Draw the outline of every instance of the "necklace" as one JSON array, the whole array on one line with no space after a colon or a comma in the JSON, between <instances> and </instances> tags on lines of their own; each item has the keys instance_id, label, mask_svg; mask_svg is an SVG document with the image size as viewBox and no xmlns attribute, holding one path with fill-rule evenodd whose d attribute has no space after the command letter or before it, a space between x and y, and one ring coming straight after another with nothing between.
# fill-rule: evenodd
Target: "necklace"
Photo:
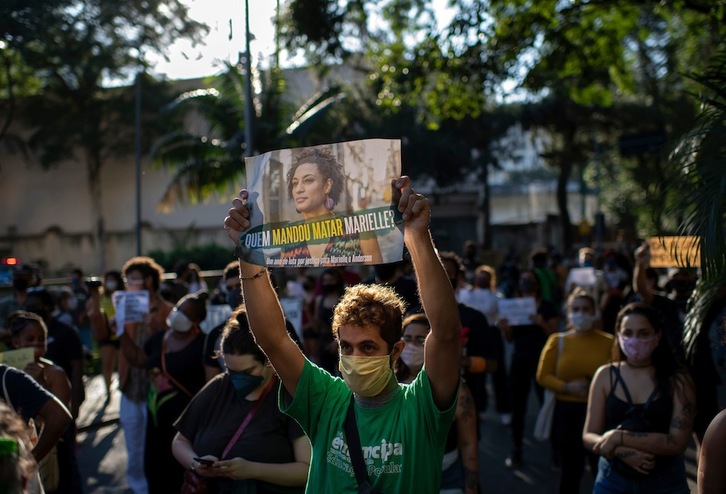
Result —
<instances>
[{"instance_id":1,"label":"necklace","mask_svg":"<svg viewBox=\"0 0 726 494\"><path fill-rule=\"evenodd\" d=\"M626 361L626 364L630 367L635 369L644 368L648 367L652 365L652 362L649 362L641 365L632 363L633 362Z\"/></svg>"}]
</instances>

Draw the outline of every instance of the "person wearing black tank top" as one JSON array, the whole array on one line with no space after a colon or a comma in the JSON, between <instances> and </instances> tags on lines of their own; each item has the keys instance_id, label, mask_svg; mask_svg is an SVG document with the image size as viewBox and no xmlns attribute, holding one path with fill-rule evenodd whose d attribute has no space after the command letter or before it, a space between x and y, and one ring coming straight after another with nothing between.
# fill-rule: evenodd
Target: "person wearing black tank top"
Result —
<instances>
[{"instance_id":1,"label":"person wearing black tank top","mask_svg":"<svg viewBox=\"0 0 726 494\"><path fill-rule=\"evenodd\" d=\"M601 456L593 492L597 494L643 492L654 494L689 493L683 457L690 438L696 409L694 387L689 375L676 361L663 334L663 325L658 312L646 304L634 303L626 306L618 313L616 325L616 339L613 349L613 362L600 368L593 379L583 437L586 448Z\"/></svg>"}]
</instances>

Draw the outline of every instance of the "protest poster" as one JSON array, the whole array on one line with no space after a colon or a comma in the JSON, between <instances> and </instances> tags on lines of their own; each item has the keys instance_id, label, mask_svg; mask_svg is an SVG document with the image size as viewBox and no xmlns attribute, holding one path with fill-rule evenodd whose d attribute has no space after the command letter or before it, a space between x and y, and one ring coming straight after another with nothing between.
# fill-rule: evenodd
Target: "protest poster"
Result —
<instances>
[{"instance_id":1,"label":"protest poster","mask_svg":"<svg viewBox=\"0 0 726 494\"><path fill-rule=\"evenodd\" d=\"M147 290L133 291L124 291L118 290L113 293L112 300L115 310L115 315L117 326L117 336L123 334L125 323L141 322L146 314L149 312L149 293Z\"/></svg>"},{"instance_id":2,"label":"protest poster","mask_svg":"<svg viewBox=\"0 0 726 494\"><path fill-rule=\"evenodd\" d=\"M246 159L246 174L251 227L241 235L238 244L240 257L248 262L269 267L311 267L390 263L402 259L403 245L403 221L395 203L396 195L391 182L401 174L401 145L399 140L369 139L308 147L273 151Z\"/></svg>"},{"instance_id":3,"label":"protest poster","mask_svg":"<svg viewBox=\"0 0 726 494\"><path fill-rule=\"evenodd\" d=\"M227 304L223 304L221 305L211 305L207 306L207 316L200 324L200 328L204 334L208 334L216 327L227 322L233 311L231 306Z\"/></svg>"},{"instance_id":4,"label":"protest poster","mask_svg":"<svg viewBox=\"0 0 726 494\"><path fill-rule=\"evenodd\" d=\"M570 269L568 277L569 282L573 285L584 288L590 288L595 286L597 282L597 278L595 273L595 269L591 267L578 267Z\"/></svg>"},{"instance_id":5,"label":"protest poster","mask_svg":"<svg viewBox=\"0 0 726 494\"><path fill-rule=\"evenodd\" d=\"M534 297L521 297L517 298L502 299L498 300L499 317L503 319L507 319L510 326L520 326L533 324L530 316L536 315L536 305Z\"/></svg>"},{"instance_id":6,"label":"protest poster","mask_svg":"<svg viewBox=\"0 0 726 494\"><path fill-rule=\"evenodd\" d=\"M664 236L662 237L652 237L647 239L650 253L650 266L654 268L691 267L695 268L700 266L700 238L696 236Z\"/></svg>"},{"instance_id":7,"label":"protest poster","mask_svg":"<svg viewBox=\"0 0 726 494\"><path fill-rule=\"evenodd\" d=\"M10 350L0 353L0 363L7 365L7 366L22 370L30 363L34 361L34 347L26 347L13 350Z\"/></svg>"},{"instance_id":8,"label":"protest poster","mask_svg":"<svg viewBox=\"0 0 726 494\"><path fill-rule=\"evenodd\" d=\"M286 320L292 324L301 342L303 340L302 329L302 321L303 303L302 299L289 297L280 297L280 304L283 310Z\"/></svg>"}]
</instances>

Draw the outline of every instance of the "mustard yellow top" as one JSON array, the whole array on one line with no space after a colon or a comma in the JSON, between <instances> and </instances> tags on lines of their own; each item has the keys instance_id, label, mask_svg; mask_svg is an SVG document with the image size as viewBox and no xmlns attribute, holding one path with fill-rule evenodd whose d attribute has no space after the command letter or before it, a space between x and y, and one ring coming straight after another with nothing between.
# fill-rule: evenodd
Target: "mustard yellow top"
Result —
<instances>
[{"instance_id":1,"label":"mustard yellow top","mask_svg":"<svg viewBox=\"0 0 726 494\"><path fill-rule=\"evenodd\" d=\"M554 391L558 400L572 402L587 403L587 396L582 397L564 393L563 388L566 382L584 379L590 381L599 367L610 362L613 343L613 335L597 330L578 332L557 333L550 335L541 353L536 376L537 382L545 388ZM560 339L563 339L563 345L558 359L558 347Z\"/></svg>"}]
</instances>

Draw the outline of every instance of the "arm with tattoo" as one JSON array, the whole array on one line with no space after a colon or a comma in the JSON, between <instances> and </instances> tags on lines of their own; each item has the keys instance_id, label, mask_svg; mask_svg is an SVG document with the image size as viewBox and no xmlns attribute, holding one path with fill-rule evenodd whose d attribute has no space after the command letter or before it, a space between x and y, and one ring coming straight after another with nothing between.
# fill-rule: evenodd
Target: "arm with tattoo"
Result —
<instances>
[{"instance_id":1,"label":"arm with tattoo","mask_svg":"<svg viewBox=\"0 0 726 494\"><path fill-rule=\"evenodd\" d=\"M459 399L457 404L456 417L457 436L459 453L461 458L464 469L465 481L465 494L476 494L478 491L478 461L477 438L477 418L474 403L471 393L466 384L462 383L459 390Z\"/></svg>"},{"instance_id":2,"label":"arm with tattoo","mask_svg":"<svg viewBox=\"0 0 726 494\"><path fill-rule=\"evenodd\" d=\"M673 413L668 433L648 433L624 431L622 441L622 446L628 446L657 455L668 456L679 455L683 453L689 444L694 419L696 411L695 404L695 395L692 382L688 376L680 374L674 378Z\"/></svg>"}]
</instances>

